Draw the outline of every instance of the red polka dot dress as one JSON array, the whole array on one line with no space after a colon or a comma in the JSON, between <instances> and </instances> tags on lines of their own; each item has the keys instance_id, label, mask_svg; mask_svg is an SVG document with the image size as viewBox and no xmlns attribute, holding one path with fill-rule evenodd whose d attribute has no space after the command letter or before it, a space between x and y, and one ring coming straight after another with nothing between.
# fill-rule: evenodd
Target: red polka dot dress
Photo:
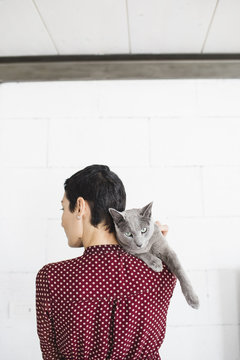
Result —
<instances>
[{"instance_id":1,"label":"red polka dot dress","mask_svg":"<svg viewBox=\"0 0 240 360\"><path fill-rule=\"evenodd\" d=\"M40 341L40 346L44 360L160 360L159 349L165 337L167 312L176 282L176 278L164 263L162 272L155 272L140 259L128 253L120 245L106 244L87 247L82 256L45 265L38 271L36 278L36 308L37 330Z\"/></svg>"}]
</instances>

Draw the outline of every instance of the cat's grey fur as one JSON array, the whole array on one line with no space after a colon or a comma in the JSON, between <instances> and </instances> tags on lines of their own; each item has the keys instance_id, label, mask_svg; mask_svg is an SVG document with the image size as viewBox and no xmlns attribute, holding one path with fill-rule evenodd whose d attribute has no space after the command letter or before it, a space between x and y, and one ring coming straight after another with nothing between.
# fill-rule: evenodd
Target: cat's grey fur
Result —
<instances>
[{"instance_id":1,"label":"cat's grey fur","mask_svg":"<svg viewBox=\"0 0 240 360\"><path fill-rule=\"evenodd\" d=\"M134 208L120 212L113 208L108 209L114 221L118 243L128 252L144 261L150 268L159 273L163 268L162 261L167 265L170 270L178 279L183 293L189 305L196 309L199 307L199 300L193 289L191 284L175 252L171 249L157 224L152 219L152 207L153 201L142 208ZM146 231L142 234L142 230Z\"/></svg>"}]
</instances>

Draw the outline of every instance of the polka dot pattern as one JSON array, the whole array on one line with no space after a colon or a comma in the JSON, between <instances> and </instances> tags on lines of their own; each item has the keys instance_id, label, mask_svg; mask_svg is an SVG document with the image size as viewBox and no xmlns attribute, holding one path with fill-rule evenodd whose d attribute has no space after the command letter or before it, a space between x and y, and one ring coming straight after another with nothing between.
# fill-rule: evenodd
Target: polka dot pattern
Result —
<instances>
[{"instance_id":1,"label":"polka dot pattern","mask_svg":"<svg viewBox=\"0 0 240 360\"><path fill-rule=\"evenodd\" d=\"M107 244L87 247L82 256L45 265L38 271L36 278L36 307L37 331L40 341L40 346L44 360L148 360L160 360L159 349L165 337L167 313L170 302L177 279L170 271L164 262L162 272L155 272L140 259L127 252L119 245Z\"/></svg>"}]
</instances>

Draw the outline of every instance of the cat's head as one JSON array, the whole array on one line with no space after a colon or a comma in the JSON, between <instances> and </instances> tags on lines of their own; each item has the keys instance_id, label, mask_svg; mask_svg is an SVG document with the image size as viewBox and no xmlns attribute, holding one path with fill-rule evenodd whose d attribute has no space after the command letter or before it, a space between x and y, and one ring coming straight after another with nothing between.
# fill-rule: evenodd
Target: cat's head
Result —
<instances>
[{"instance_id":1,"label":"cat's head","mask_svg":"<svg viewBox=\"0 0 240 360\"><path fill-rule=\"evenodd\" d=\"M151 218L152 212L152 207L153 201L142 208L135 208L127 210L121 212L113 208L109 208L108 210L112 217L114 222L116 231L117 239L120 245L128 251L134 253L141 253L146 252L146 248L148 247L150 239L154 231L154 223Z\"/></svg>"}]
</instances>

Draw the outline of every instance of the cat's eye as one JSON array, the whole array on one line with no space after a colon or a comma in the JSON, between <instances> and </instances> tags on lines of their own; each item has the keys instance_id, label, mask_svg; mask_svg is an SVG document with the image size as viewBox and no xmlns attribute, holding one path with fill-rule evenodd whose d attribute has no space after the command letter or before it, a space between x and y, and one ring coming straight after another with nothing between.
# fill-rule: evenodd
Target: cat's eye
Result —
<instances>
[{"instance_id":1,"label":"cat's eye","mask_svg":"<svg viewBox=\"0 0 240 360\"><path fill-rule=\"evenodd\" d=\"M128 237L131 237L132 236L131 232L127 232L124 234Z\"/></svg>"},{"instance_id":2,"label":"cat's eye","mask_svg":"<svg viewBox=\"0 0 240 360\"><path fill-rule=\"evenodd\" d=\"M145 226L142 230L141 228L141 233L145 233L147 230L147 228Z\"/></svg>"}]
</instances>

